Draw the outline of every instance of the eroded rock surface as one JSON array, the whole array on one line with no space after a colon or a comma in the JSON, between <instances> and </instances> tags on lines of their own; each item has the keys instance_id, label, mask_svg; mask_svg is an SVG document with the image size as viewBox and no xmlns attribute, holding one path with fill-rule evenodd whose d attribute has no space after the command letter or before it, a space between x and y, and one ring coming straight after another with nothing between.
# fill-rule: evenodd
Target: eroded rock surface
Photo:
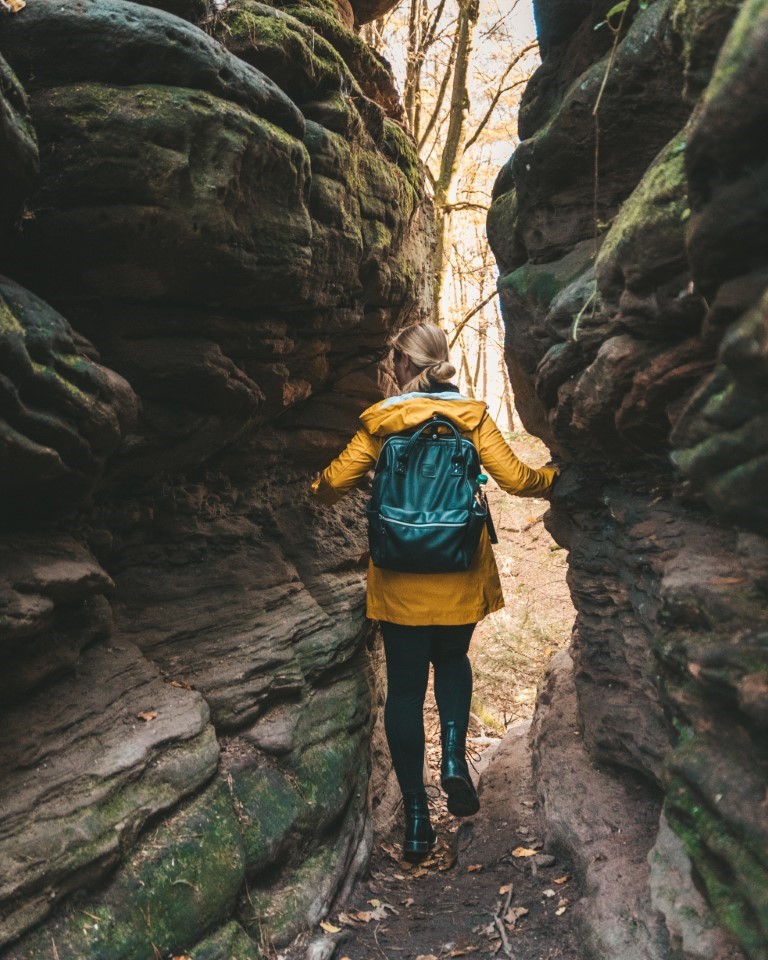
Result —
<instances>
[{"instance_id":1,"label":"eroded rock surface","mask_svg":"<svg viewBox=\"0 0 768 960\"><path fill-rule=\"evenodd\" d=\"M766 856L768 761L765 750L766 660L765 419L768 401L765 361L768 245L763 184L768 166L763 88L768 67L768 8L760 1L629 4L610 13L614 31L598 26L611 4L564 4L538 0L543 63L523 97L520 132L524 140L498 177L488 230L501 270L499 285L507 329L507 351L522 420L551 444L567 465L555 494L548 526L570 553L569 581L577 610L571 682L559 667L543 687L535 750L553 838L567 844L581 863L594 901L582 913L587 937L599 957L762 958L768 949L768 863ZM615 842L611 866L589 858L603 813L628 789L626 809L632 809L631 785L664 809L661 821L652 803L625 855ZM597 817L592 823L580 789L564 789L554 751L576 751L584 780L591 780ZM572 682L575 695L570 729L558 715L558 697ZM620 888L619 930L603 909Z\"/></svg>"},{"instance_id":2,"label":"eroded rock surface","mask_svg":"<svg viewBox=\"0 0 768 960\"><path fill-rule=\"evenodd\" d=\"M4 178L0 302L0 432L3 541L0 550L0 641L3 741L0 766L0 955L6 960L47 956L136 960L159 954L249 960L318 921L363 868L371 845L367 791L372 702L364 613L364 555L358 498L324 513L307 496L308 481L344 444L361 409L382 396L377 364L393 327L429 311L431 216L414 145L401 126L393 77L352 28L382 11L382 4L232 2L220 15L198 0L150 3L39 0L0 22L0 168Z\"/></svg>"}]
</instances>

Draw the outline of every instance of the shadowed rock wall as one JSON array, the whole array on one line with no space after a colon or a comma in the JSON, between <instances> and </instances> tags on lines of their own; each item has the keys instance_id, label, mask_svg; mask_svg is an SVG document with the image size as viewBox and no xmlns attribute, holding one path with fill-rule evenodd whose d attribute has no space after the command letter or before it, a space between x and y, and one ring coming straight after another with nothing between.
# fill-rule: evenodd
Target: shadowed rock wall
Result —
<instances>
[{"instance_id":1,"label":"shadowed rock wall","mask_svg":"<svg viewBox=\"0 0 768 960\"><path fill-rule=\"evenodd\" d=\"M520 116L521 143L498 177L488 231L500 268L499 286L507 330L507 355L523 422L553 445L567 465L555 494L548 526L570 553L569 581L578 613L571 656L559 659L541 690L533 745L550 839L574 850L588 884L583 926L594 955L601 958L761 958L768 952L768 727L768 525L765 506L768 385L768 142L764 136L768 71L768 6L761 0L662 0L621 8L600 28L611 2L537 0L536 10L543 62L526 90Z\"/></svg>"},{"instance_id":2,"label":"shadowed rock wall","mask_svg":"<svg viewBox=\"0 0 768 960\"><path fill-rule=\"evenodd\" d=\"M367 791L371 699L363 611L364 550L355 501L323 514L306 497L307 482L350 436L359 410L382 395L376 365L394 326L428 314L431 230L415 148L399 124L399 103L389 71L353 31L382 4L232 2L218 12L201 0L143 4L113 0L37 1L0 21L0 238L0 522L0 704L0 955L6 960L47 956L136 960L173 953L208 960L244 960L260 955L258 943L283 943L322 916L343 883L352 883L369 850Z\"/></svg>"}]
</instances>

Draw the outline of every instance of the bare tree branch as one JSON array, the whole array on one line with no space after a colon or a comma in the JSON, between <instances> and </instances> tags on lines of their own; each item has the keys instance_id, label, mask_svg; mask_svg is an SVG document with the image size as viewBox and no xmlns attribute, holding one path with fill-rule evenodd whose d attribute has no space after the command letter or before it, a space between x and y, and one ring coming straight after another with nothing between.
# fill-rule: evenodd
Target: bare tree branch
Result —
<instances>
[{"instance_id":1,"label":"bare tree branch","mask_svg":"<svg viewBox=\"0 0 768 960\"><path fill-rule=\"evenodd\" d=\"M418 146L419 152L422 150L434 127L441 110L449 83L452 77L459 37L458 30L453 35L448 64L442 78L435 104L429 120L423 134L419 140Z\"/></svg>"},{"instance_id":2,"label":"bare tree branch","mask_svg":"<svg viewBox=\"0 0 768 960\"><path fill-rule=\"evenodd\" d=\"M483 307L497 296L498 292L495 288L491 294L485 298L470 311L465 315L455 329L452 337L449 343L449 348L453 346L460 335L463 329L472 317L476 315Z\"/></svg>"},{"instance_id":3,"label":"bare tree branch","mask_svg":"<svg viewBox=\"0 0 768 960\"><path fill-rule=\"evenodd\" d=\"M464 153L474 144L489 121L494 110L504 93L523 85L527 82L527 77L505 88L504 83L512 70L526 55L537 47L537 42L533 41L519 51L507 67L499 81L499 87L479 124L474 132L465 143L463 150Z\"/></svg>"}]
</instances>

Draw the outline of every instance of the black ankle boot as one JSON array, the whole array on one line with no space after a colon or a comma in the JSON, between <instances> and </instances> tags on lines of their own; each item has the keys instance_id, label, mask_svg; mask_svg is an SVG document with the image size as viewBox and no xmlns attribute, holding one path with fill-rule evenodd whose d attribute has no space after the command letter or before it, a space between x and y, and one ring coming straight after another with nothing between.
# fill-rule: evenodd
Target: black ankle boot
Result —
<instances>
[{"instance_id":1,"label":"black ankle boot","mask_svg":"<svg viewBox=\"0 0 768 960\"><path fill-rule=\"evenodd\" d=\"M466 731L460 731L451 720L442 729L441 785L448 797L447 806L450 813L459 817L470 816L478 812L480 805L478 796L471 778L466 760Z\"/></svg>"},{"instance_id":2,"label":"black ankle boot","mask_svg":"<svg viewBox=\"0 0 768 960\"><path fill-rule=\"evenodd\" d=\"M405 832L403 846L403 854L405 859L409 861L417 861L426 857L433 848L436 841L436 835L431 825L427 797L424 791L414 794L405 794L403 800L405 819Z\"/></svg>"}]
</instances>

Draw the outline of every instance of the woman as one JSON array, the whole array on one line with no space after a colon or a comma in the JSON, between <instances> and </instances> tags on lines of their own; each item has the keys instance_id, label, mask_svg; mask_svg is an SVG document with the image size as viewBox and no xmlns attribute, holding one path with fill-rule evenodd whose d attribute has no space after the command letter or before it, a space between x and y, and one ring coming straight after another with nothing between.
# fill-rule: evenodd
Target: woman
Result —
<instances>
[{"instance_id":1,"label":"woman","mask_svg":"<svg viewBox=\"0 0 768 960\"><path fill-rule=\"evenodd\" d=\"M465 753L472 689L472 673L467 653L476 622L504 605L499 576L486 528L468 570L450 573L403 573L368 565L367 617L380 621L386 656L388 690L384 717L386 734L403 799L406 823L403 856L414 861L427 855L435 843L423 780L424 744L423 707L431 662L434 667L434 687L441 725L441 785L448 797L448 811L457 816L470 816L479 810L479 800L469 772ZM450 362L446 333L433 324L423 323L405 328L391 340L394 375L402 393L371 406L361 415L362 427L348 445L312 485L313 492L328 505L356 486L375 464L386 436L415 428L436 414L453 422L477 447L484 470L508 493L524 496L547 496L557 474L554 468L531 469L518 460L489 416L484 402L465 398L450 381L457 371Z\"/></svg>"}]
</instances>

